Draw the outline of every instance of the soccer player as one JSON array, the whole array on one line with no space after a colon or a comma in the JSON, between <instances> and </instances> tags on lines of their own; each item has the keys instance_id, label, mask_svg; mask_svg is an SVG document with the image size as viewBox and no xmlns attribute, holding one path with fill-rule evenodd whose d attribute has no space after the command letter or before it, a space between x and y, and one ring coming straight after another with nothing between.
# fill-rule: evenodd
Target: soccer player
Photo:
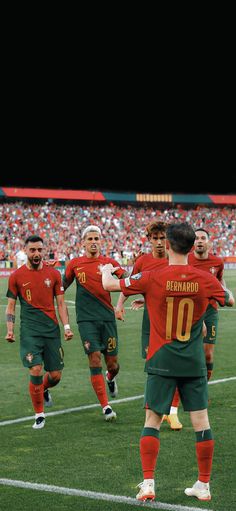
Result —
<instances>
[{"instance_id":1,"label":"soccer player","mask_svg":"<svg viewBox=\"0 0 236 511\"><path fill-rule=\"evenodd\" d=\"M109 263L117 266L116 274L118 278L126 276L127 272L117 264L115 260L101 255L101 246L102 242L101 231L99 227L95 225L89 225L82 233L82 239L85 255L72 259L68 264L66 268L63 280L65 291L75 278L76 280L76 317L79 331L85 353L88 357L91 383L103 411L104 417L107 422L116 419L116 414L109 405L105 382L102 372L102 353L104 357L106 365L106 380L108 387L109 393L112 398L116 397L118 393L117 383L115 378L119 371L118 354L118 338L117 329L114 311L111 301L110 293L104 290L102 284L102 278L100 266Z\"/></svg>"},{"instance_id":2,"label":"soccer player","mask_svg":"<svg viewBox=\"0 0 236 511\"><path fill-rule=\"evenodd\" d=\"M146 235L151 245L151 253L140 255L136 260L132 271L132 275L146 270L161 269L168 265L168 255L166 251L166 231L167 225L165 222L153 220L146 227ZM150 323L147 308L144 299L142 298L133 301L131 305L132 309L136 310L141 307L144 307L142 323L142 330L141 343L142 357L146 359L149 341L150 329ZM169 415L163 415L163 420L167 420L172 430L182 430L182 424L179 420L178 415L178 409L180 401L178 389L176 389ZM117 319L124 320L124 303L127 299L121 291L116 307L116 310L115 314Z\"/></svg>"},{"instance_id":3,"label":"soccer player","mask_svg":"<svg viewBox=\"0 0 236 511\"><path fill-rule=\"evenodd\" d=\"M204 228L195 229L196 238L194 244L194 250L188 256L188 261L192 266L211 273L225 286L225 283L223 278L224 266L223 259L210 253L209 234ZM216 301L212 299L209 303L204 317L204 321L206 326L206 334L203 340L207 369L207 374L208 380L210 380L213 370L214 349L217 338L218 328L218 305Z\"/></svg>"},{"instance_id":4,"label":"soccer player","mask_svg":"<svg viewBox=\"0 0 236 511\"><path fill-rule=\"evenodd\" d=\"M141 501L155 498L154 474L160 447L159 432L163 414L168 414L176 386L178 387L184 410L189 411L192 425L196 435L196 452L198 467L198 479L192 488L185 488L185 494L206 501L211 499L209 484L212 466L214 442L208 416L208 394L207 373L202 338L202 321L210 299L214 298L222 305L234 306L234 298L232 293L224 288L214 276L189 265L187 255L194 243L195 233L190 225L185 222L168 225L167 231L167 248L169 255L169 266L160 271L147 271L119 281L114 278L112 266L106 265L102 270L102 281L105 289L111 291L122 291L126 296L140 293L144 295L150 319L150 337L146 365L147 377L144 400L146 418L140 441L140 454L144 481L138 485L139 491L136 498Z\"/></svg>"},{"instance_id":5,"label":"soccer player","mask_svg":"<svg viewBox=\"0 0 236 511\"><path fill-rule=\"evenodd\" d=\"M9 278L7 295L8 301L6 312L7 330L6 340L11 343L15 341L14 329L16 301L19 297L21 307L20 346L20 353L23 365L29 368L30 379L29 386L29 391L35 413L35 422L32 427L40 430L45 424L44 403L47 407L52 405L52 400L48 388L53 387L59 383L64 365L60 331L54 304L54 297L56 298L57 306L60 319L64 327L65 340L70 340L73 336L69 323L68 313L64 298L64 289L62 284L60 271L44 264L43 259L43 239L35 234L26 238L25 249L27 256L27 263L14 271ZM46 372L43 377L43 366Z\"/></svg>"}]
</instances>

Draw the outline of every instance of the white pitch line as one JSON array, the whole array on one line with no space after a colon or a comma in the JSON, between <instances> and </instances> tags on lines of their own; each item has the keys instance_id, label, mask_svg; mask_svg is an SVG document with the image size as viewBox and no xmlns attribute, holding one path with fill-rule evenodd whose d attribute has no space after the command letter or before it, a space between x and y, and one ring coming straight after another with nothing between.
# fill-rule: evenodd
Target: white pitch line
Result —
<instances>
[{"instance_id":1,"label":"white pitch line","mask_svg":"<svg viewBox=\"0 0 236 511\"><path fill-rule=\"evenodd\" d=\"M223 307L218 309L219 313L221 311L225 312L232 311L236 312L236 308L234 306L233 308L229 307ZM74 307L75 303L74 301L70 300L65 300L66 304L72 304L67 307L71 308ZM143 308L139 308L139 309L134 310L134 312L137 312L145 310ZM124 307L125 310L133 310L131 306L127 307ZM0 307L5 307L6 309L6 304L0 304ZM16 304L16 307L19 308L20 306L20 304Z\"/></svg>"},{"instance_id":2,"label":"white pitch line","mask_svg":"<svg viewBox=\"0 0 236 511\"><path fill-rule=\"evenodd\" d=\"M151 502L146 502L138 501L134 498L110 494L76 489L43 484L26 482L18 480L6 479L0 479L0 484L6 486L10 486L39 491L43 491L86 498L111 502L116 502L128 505L135 506L145 506L146 508L157 509L167 511L203 511L203 508L184 506L180 505L176 505L153 501ZM211 510L204 508L205 511L211 511Z\"/></svg>"},{"instance_id":3,"label":"white pitch line","mask_svg":"<svg viewBox=\"0 0 236 511\"><path fill-rule=\"evenodd\" d=\"M236 380L236 377L228 377L230 378L226 378L217 380L210 381L209 380L208 385L214 385L214 384L227 382L232 380Z\"/></svg>"},{"instance_id":4,"label":"white pitch line","mask_svg":"<svg viewBox=\"0 0 236 511\"><path fill-rule=\"evenodd\" d=\"M45 413L45 417L53 416L75 412L95 408L102 406L98 403L94 404L88 405L84 405L77 407ZM3 421L0 422L0 426L3 426L17 423L26 422L30 420L34 420L35 419L35 415L31 416L28 416L16 419ZM141 395L130 397L129 397L121 399L113 400L112 403L119 403L137 400L142 398L145 396Z\"/></svg>"},{"instance_id":5,"label":"white pitch line","mask_svg":"<svg viewBox=\"0 0 236 511\"><path fill-rule=\"evenodd\" d=\"M46 417L59 415L71 413L100 407L100 403L95 403L97 404L83 405L76 407L70 408L51 412L45 413ZM16 419L1 421L0 426L10 425L13 424L25 422L36 419L34 415L30 416L23 417ZM112 404L117 404L132 401L138 400L144 397L142 393L141 395L134 396L118 399L112 400ZM210 381L209 380L208 385L210 385L227 382L229 381L236 380L236 376L227 378Z\"/></svg>"}]
</instances>

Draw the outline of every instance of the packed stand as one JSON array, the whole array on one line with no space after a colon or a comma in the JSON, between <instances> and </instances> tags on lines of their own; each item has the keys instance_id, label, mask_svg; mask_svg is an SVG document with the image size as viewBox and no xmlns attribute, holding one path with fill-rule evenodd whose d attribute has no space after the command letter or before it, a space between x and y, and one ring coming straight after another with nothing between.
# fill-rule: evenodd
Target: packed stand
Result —
<instances>
[{"instance_id":1,"label":"packed stand","mask_svg":"<svg viewBox=\"0 0 236 511\"><path fill-rule=\"evenodd\" d=\"M103 253L117 260L122 264L128 266L132 264L133 255L141 250L145 252L149 250L148 242L145 235L145 227L153 219L169 222L178 221L186 221L191 223L194 228L202 227L209 231L214 253L222 257L229 256L236 256L236 209L231 207L217 208L202 207L198 206L193 209L185 209L180 206L173 208L162 210L146 205L140 207L131 205L122 206L113 204L75 205L68 204L60 205L48 202L41 204L30 204L22 202L0 203L0 261L13 261L16 253L21 247L28 235L36 233L43 238L46 249L46 258L67 261L78 255L83 255L83 249L81 243L81 232L88 224L96 224L100 226L104 238L103 245Z\"/></svg>"}]
</instances>

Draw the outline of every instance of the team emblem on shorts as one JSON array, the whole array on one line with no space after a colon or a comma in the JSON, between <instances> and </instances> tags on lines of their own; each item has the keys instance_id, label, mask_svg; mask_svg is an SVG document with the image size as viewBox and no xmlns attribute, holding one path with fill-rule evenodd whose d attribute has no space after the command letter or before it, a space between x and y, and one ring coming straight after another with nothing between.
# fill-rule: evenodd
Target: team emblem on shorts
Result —
<instances>
[{"instance_id":1,"label":"team emblem on shorts","mask_svg":"<svg viewBox=\"0 0 236 511\"><path fill-rule=\"evenodd\" d=\"M51 281L48 277L47 280L46 278L44 282L45 284L48 288L51 286Z\"/></svg>"},{"instance_id":2,"label":"team emblem on shorts","mask_svg":"<svg viewBox=\"0 0 236 511\"><path fill-rule=\"evenodd\" d=\"M28 353L25 358L26 358L27 361L31 363L33 359L33 354L32 353Z\"/></svg>"},{"instance_id":3,"label":"team emblem on shorts","mask_svg":"<svg viewBox=\"0 0 236 511\"><path fill-rule=\"evenodd\" d=\"M85 341L84 344L85 349L88 351L90 347L90 342L89 341Z\"/></svg>"}]
</instances>

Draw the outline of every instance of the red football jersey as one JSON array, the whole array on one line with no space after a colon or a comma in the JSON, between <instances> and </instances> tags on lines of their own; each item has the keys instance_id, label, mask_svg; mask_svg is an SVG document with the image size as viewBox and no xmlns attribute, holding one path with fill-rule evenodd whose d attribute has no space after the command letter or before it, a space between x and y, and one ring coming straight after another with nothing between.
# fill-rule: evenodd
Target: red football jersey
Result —
<instances>
[{"instance_id":1,"label":"red football jersey","mask_svg":"<svg viewBox=\"0 0 236 511\"><path fill-rule=\"evenodd\" d=\"M145 254L139 257L138 258L135 263L132 272L132 274L138 273L141 271L151 270L156 269L161 269L168 265L168 258L155 258L152 253L148 253L150 254Z\"/></svg>"},{"instance_id":2,"label":"red football jersey","mask_svg":"<svg viewBox=\"0 0 236 511\"><path fill-rule=\"evenodd\" d=\"M207 259L199 259L195 256L194 252L190 252L188 256L188 263L195 267L208 272L215 276L222 283L224 268L224 264L223 259L211 253L209 253ZM218 308L218 304L215 300L211 300L210 302L212 306L216 309Z\"/></svg>"},{"instance_id":3,"label":"red football jersey","mask_svg":"<svg viewBox=\"0 0 236 511\"><path fill-rule=\"evenodd\" d=\"M150 334L149 347L147 356L146 369L149 373L156 373L168 376L197 376L206 374L206 366L202 338L202 320L210 298L216 299L221 305L225 305L227 293L215 277L189 265L170 265L162 270L145 272L120 280L122 293L127 296L137 294L144 295L150 321Z\"/></svg>"},{"instance_id":4,"label":"red football jersey","mask_svg":"<svg viewBox=\"0 0 236 511\"><path fill-rule=\"evenodd\" d=\"M100 255L99 257L95 258L84 256L72 259L66 268L64 278L64 282L70 285L75 278L76 280L76 313L77 321L110 321L115 319L114 313L114 309L112 305L110 292L104 290L102 283L102 275L100 270L100 266L110 263L115 267L119 267L115 274L119 279L125 274L125 270L121 267L118 262L111 258Z\"/></svg>"},{"instance_id":5,"label":"red football jersey","mask_svg":"<svg viewBox=\"0 0 236 511\"><path fill-rule=\"evenodd\" d=\"M49 266L45 265L39 270L30 269L24 265L12 273L9 278L8 285L7 297L15 299L19 298L21 305L21 330L31 335L33 331L35 335L40 334L52 336L58 329L58 321L54 304L54 298L55 296L64 294L64 289L62 284L61 275L59 271Z\"/></svg>"}]
</instances>

